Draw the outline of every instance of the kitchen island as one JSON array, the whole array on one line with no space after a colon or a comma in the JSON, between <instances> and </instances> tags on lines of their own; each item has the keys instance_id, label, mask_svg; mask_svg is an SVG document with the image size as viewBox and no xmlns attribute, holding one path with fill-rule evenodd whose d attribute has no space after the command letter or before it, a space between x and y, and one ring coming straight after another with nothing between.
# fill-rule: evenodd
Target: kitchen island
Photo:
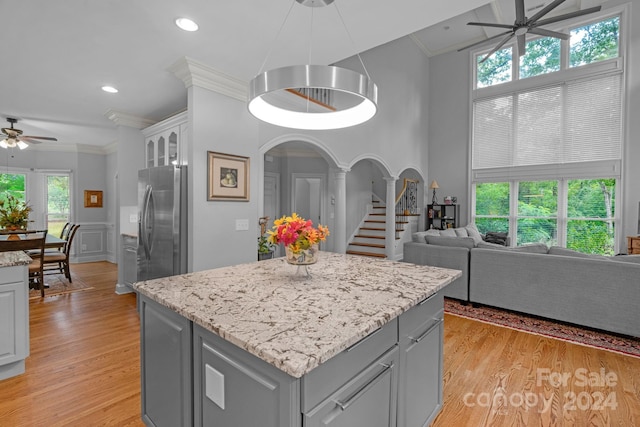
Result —
<instances>
[{"instance_id":1,"label":"kitchen island","mask_svg":"<svg viewBox=\"0 0 640 427\"><path fill-rule=\"evenodd\" d=\"M22 251L12 251L8 252L0 252L0 380L21 374L25 372L25 360L29 353L29 319L28 296L28 266L32 259Z\"/></svg>"},{"instance_id":2,"label":"kitchen island","mask_svg":"<svg viewBox=\"0 0 640 427\"><path fill-rule=\"evenodd\" d=\"M141 297L142 416L147 425L275 426L423 426L439 412L442 396L442 345L443 299L441 289L461 275L460 271L361 257L322 252L318 263L309 267L311 277L296 277L296 268L281 258L135 283L133 287Z\"/></svg>"}]
</instances>

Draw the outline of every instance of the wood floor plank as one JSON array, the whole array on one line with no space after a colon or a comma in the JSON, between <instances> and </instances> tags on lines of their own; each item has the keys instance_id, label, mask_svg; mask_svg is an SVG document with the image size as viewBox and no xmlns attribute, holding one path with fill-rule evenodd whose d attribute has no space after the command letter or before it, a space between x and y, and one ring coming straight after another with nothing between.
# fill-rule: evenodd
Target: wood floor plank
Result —
<instances>
[{"instance_id":1,"label":"wood floor plank","mask_svg":"<svg viewBox=\"0 0 640 427\"><path fill-rule=\"evenodd\" d=\"M432 425L436 427L467 426L640 426L640 359L548 338L447 314L445 318L444 397L443 409ZM140 415L139 319L134 294L115 295L117 269L112 263L98 262L72 265L73 275L94 287L86 291L30 301L31 354L26 363L26 374L0 382L0 427L100 426L143 427ZM615 385L579 384L580 369L588 373L613 372L617 378ZM599 395L616 397L600 409L594 407ZM569 375L565 385L556 384L548 378Z\"/></svg>"}]
</instances>

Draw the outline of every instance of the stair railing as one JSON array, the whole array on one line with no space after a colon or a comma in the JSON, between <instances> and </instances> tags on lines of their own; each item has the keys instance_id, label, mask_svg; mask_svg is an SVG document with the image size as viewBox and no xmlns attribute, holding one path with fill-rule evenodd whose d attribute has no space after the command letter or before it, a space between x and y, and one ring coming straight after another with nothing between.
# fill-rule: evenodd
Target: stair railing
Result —
<instances>
[{"instance_id":1,"label":"stair railing","mask_svg":"<svg viewBox=\"0 0 640 427\"><path fill-rule=\"evenodd\" d=\"M420 214L418 207L418 188L419 180L415 179L404 178L404 184L402 189L396 199L395 204L395 210L396 218L416 215ZM396 226L396 232L402 231L402 229L398 230Z\"/></svg>"}]
</instances>

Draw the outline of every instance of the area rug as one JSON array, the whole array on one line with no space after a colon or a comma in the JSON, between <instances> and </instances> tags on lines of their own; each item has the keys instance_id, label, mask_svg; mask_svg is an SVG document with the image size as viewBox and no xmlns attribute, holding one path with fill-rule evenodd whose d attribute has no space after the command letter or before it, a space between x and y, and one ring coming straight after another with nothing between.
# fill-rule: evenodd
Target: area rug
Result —
<instances>
[{"instance_id":1,"label":"area rug","mask_svg":"<svg viewBox=\"0 0 640 427\"><path fill-rule=\"evenodd\" d=\"M474 306L470 304L464 304L456 300L445 298L445 312L467 318L510 328L579 344L616 352L640 358L640 339L612 334L553 321L497 308L482 306Z\"/></svg>"},{"instance_id":2,"label":"area rug","mask_svg":"<svg viewBox=\"0 0 640 427\"><path fill-rule=\"evenodd\" d=\"M94 288L72 274L72 278L73 282L70 283L63 274L45 275L45 283L50 286L45 289L45 298L52 297L93 289ZM30 289L29 294L29 299L34 299L41 298L41 294L39 289Z\"/></svg>"}]
</instances>

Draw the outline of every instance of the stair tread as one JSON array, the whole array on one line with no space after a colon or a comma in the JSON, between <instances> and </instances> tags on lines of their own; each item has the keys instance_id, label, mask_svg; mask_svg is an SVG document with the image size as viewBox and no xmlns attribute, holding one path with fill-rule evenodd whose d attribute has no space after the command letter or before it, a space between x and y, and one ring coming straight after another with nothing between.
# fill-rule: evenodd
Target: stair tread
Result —
<instances>
[{"instance_id":1,"label":"stair tread","mask_svg":"<svg viewBox=\"0 0 640 427\"><path fill-rule=\"evenodd\" d=\"M363 246L375 248L385 248L385 244L381 244L365 243L351 242L350 245L359 246Z\"/></svg>"},{"instance_id":2,"label":"stair tread","mask_svg":"<svg viewBox=\"0 0 640 427\"><path fill-rule=\"evenodd\" d=\"M385 223L385 221L383 220L366 220L363 222L368 223L366 222L373 223Z\"/></svg>"},{"instance_id":3,"label":"stair tread","mask_svg":"<svg viewBox=\"0 0 640 427\"><path fill-rule=\"evenodd\" d=\"M359 238L363 238L380 239L385 239L385 236L367 235L362 234L358 234L353 237Z\"/></svg>"},{"instance_id":4,"label":"stair tread","mask_svg":"<svg viewBox=\"0 0 640 427\"><path fill-rule=\"evenodd\" d=\"M371 253L367 252L359 251L346 251L347 254L356 255L373 257L382 258L386 258L386 255L382 254Z\"/></svg>"}]
</instances>

